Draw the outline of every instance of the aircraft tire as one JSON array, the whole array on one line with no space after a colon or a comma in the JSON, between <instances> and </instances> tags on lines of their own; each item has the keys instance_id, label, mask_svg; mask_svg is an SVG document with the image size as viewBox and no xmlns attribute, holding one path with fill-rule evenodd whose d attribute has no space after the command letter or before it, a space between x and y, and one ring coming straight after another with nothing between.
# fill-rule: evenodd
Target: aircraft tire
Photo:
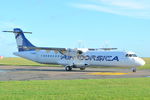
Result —
<instances>
[{"instance_id":1,"label":"aircraft tire","mask_svg":"<svg viewBox=\"0 0 150 100\"><path fill-rule=\"evenodd\" d=\"M71 66L66 66L65 69L67 71L71 71L72 70Z\"/></svg>"},{"instance_id":2,"label":"aircraft tire","mask_svg":"<svg viewBox=\"0 0 150 100\"><path fill-rule=\"evenodd\" d=\"M136 72L136 68L132 68L132 72Z\"/></svg>"}]
</instances>

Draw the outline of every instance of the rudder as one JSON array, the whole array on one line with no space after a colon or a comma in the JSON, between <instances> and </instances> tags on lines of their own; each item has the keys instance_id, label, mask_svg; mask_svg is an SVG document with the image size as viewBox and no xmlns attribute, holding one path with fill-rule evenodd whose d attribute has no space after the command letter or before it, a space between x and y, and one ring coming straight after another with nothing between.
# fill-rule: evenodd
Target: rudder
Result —
<instances>
[{"instance_id":1,"label":"rudder","mask_svg":"<svg viewBox=\"0 0 150 100\"><path fill-rule=\"evenodd\" d=\"M17 43L18 51L28 51L32 49L26 49L29 47L36 47L25 37L24 33L30 33L28 32L24 32L19 28L14 28L13 34L14 33L15 34L15 38Z\"/></svg>"}]
</instances>

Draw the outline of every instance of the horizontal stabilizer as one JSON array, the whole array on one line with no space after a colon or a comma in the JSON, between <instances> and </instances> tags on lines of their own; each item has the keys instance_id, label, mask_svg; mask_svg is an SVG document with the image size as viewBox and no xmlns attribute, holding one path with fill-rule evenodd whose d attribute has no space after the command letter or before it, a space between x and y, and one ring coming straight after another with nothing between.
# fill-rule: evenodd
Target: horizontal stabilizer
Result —
<instances>
[{"instance_id":1,"label":"horizontal stabilizer","mask_svg":"<svg viewBox=\"0 0 150 100\"><path fill-rule=\"evenodd\" d=\"M15 33L22 33L21 31L1 31L4 32ZM32 33L32 32L22 32L25 33L33 34Z\"/></svg>"}]
</instances>

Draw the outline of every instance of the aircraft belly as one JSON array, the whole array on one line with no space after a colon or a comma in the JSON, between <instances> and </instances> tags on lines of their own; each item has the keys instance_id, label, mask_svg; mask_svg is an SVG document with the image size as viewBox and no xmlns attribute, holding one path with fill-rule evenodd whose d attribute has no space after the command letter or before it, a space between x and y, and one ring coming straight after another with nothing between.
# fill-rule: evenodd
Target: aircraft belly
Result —
<instances>
[{"instance_id":1,"label":"aircraft belly","mask_svg":"<svg viewBox=\"0 0 150 100\"><path fill-rule=\"evenodd\" d=\"M91 66L120 66L120 64L121 66L120 61L90 61L89 64Z\"/></svg>"}]
</instances>

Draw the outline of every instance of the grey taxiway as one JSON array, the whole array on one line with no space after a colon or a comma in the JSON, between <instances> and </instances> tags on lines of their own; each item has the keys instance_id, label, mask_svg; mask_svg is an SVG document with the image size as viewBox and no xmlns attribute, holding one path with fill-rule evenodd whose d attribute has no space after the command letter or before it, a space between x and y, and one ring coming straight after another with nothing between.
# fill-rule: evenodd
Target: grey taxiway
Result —
<instances>
[{"instance_id":1,"label":"grey taxiway","mask_svg":"<svg viewBox=\"0 0 150 100\"><path fill-rule=\"evenodd\" d=\"M54 80L64 80L81 79L104 79L121 78L129 78L146 77L150 77L150 70L137 70L137 72L135 73L132 72L131 69L124 69L114 68L116 69L110 68L85 68L87 69L82 71L78 69L74 69L73 71L65 71L63 67L47 67L29 66L0 66L0 81L4 81L19 80Z\"/></svg>"}]
</instances>

